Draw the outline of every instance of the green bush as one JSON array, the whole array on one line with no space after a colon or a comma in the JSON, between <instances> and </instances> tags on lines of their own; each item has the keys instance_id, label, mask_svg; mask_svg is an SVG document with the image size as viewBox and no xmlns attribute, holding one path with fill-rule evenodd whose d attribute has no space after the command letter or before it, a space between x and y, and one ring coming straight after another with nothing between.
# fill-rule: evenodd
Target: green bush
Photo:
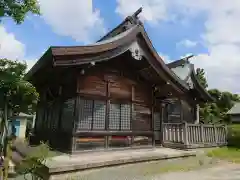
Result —
<instances>
[{"instance_id":1,"label":"green bush","mask_svg":"<svg viewBox=\"0 0 240 180\"><path fill-rule=\"evenodd\" d=\"M40 179L37 174L40 169L44 168L45 163L47 158L50 153L50 149L48 145L43 143L42 143L38 146L33 148L35 149L30 153L23 159L21 163L17 164L16 165L15 170L18 175L23 175L25 176L31 174L32 177L36 179Z\"/></svg>"},{"instance_id":2,"label":"green bush","mask_svg":"<svg viewBox=\"0 0 240 180\"><path fill-rule=\"evenodd\" d=\"M233 147L240 148L240 124L236 124L234 125L230 125L228 129L228 146Z\"/></svg>"}]
</instances>

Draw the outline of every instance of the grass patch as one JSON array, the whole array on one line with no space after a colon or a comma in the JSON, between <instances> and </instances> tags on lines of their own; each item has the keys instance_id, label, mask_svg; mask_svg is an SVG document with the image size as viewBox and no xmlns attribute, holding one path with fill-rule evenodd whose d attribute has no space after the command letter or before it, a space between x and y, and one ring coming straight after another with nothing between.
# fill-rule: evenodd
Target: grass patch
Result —
<instances>
[{"instance_id":1,"label":"grass patch","mask_svg":"<svg viewBox=\"0 0 240 180\"><path fill-rule=\"evenodd\" d=\"M225 160L236 163L240 163L240 150L239 148L231 147L221 147L223 148L218 148L208 151L207 154L208 157L219 158L217 159Z\"/></svg>"}]
</instances>

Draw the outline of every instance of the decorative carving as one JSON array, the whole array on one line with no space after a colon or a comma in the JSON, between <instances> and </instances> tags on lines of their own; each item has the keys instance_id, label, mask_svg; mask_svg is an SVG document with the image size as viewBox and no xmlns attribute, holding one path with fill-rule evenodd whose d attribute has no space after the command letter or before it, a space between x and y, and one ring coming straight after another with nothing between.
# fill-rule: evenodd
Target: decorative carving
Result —
<instances>
[{"instance_id":1,"label":"decorative carving","mask_svg":"<svg viewBox=\"0 0 240 180\"><path fill-rule=\"evenodd\" d=\"M143 56L143 52L141 48L136 41L132 43L129 49L131 53L133 58L137 60L141 60Z\"/></svg>"},{"instance_id":2,"label":"decorative carving","mask_svg":"<svg viewBox=\"0 0 240 180\"><path fill-rule=\"evenodd\" d=\"M193 83L190 76L189 78L188 76L188 80L187 78L186 82L189 86L192 90L194 88Z\"/></svg>"}]
</instances>

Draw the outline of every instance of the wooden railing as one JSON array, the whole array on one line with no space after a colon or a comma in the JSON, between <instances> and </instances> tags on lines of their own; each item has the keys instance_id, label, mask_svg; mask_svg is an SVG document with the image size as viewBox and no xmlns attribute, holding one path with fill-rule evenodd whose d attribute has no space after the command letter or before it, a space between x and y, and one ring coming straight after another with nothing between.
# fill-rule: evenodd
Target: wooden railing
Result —
<instances>
[{"instance_id":1,"label":"wooden railing","mask_svg":"<svg viewBox=\"0 0 240 180\"><path fill-rule=\"evenodd\" d=\"M164 123L163 126L163 141L165 145L167 145L171 144L172 146L181 147L183 146L188 148L201 147L207 147L222 146L227 144L227 127L224 125L197 124L179 123Z\"/></svg>"}]
</instances>

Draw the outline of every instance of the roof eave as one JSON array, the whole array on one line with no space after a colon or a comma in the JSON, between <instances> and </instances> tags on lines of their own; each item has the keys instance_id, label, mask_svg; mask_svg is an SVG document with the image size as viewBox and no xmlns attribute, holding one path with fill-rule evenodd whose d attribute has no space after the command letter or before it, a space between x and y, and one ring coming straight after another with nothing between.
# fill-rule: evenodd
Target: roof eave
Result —
<instances>
[{"instance_id":1,"label":"roof eave","mask_svg":"<svg viewBox=\"0 0 240 180\"><path fill-rule=\"evenodd\" d=\"M205 102L214 102L216 101L208 92L202 85L199 81L196 74L194 69L193 69L191 77L194 84L194 88L200 93L202 97Z\"/></svg>"},{"instance_id":2,"label":"roof eave","mask_svg":"<svg viewBox=\"0 0 240 180\"><path fill-rule=\"evenodd\" d=\"M42 67L49 61L52 59L48 57L53 55L52 54L51 46L42 56L34 65L27 73L25 76L25 77L27 80L31 79L32 76Z\"/></svg>"},{"instance_id":3,"label":"roof eave","mask_svg":"<svg viewBox=\"0 0 240 180\"><path fill-rule=\"evenodd\" d=\"M165 74L173 83L178 85L183 92L187 92L189 90L189 86L182 80L167 66L163 60L159 55L155 49L152 43L145 30L143 25L138 26L141 28L141 34L146 42L151 52L154 57L162 67L165 73Z\"/></svg>"}]
</instances>

